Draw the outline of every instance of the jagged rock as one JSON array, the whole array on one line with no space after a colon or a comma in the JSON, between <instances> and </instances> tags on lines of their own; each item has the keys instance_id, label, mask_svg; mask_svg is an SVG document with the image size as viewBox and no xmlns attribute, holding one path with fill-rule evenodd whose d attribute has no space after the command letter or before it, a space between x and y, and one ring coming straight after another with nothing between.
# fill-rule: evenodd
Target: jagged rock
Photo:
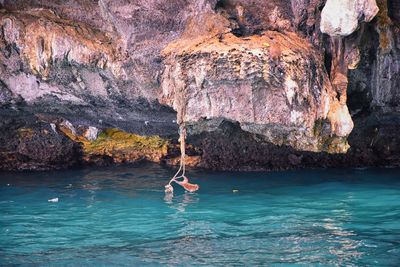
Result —
<instances>
[{"instance_id":1,"label":"jagged rock","mask_svg":"<svg viewBox=\"0 0 400 267\"><path fill-rule=\"evenodd\" d=\"M7 103L11 102L13 98L13 96L11 92L4 83L0 80L0 106Z\"/></svg>"},{"instance_id":2,"label":"jagged rock","mask_svg":"<svg viewBox=\"0 0 400 267\"><path fill-rule=\"evenodd\" d=\"M49 123L41 121L36 117L22 111L15 112L11 113L5 109L0 109L0 114L1 118L0 123L0 170L41 170L65 168L76 165L80 159L80 146L65 136L57 133L52 130Z\"/></svg>"},{"instance_id":3,"label":"jagged rock","mask_svg":"<svg viewBox=\"0 0 400 267\"><path fill-rule=\"evenodd\" d=\"M163 50L167 58L162 84L164 102L176 108L178 115L178 121L194 122L203 118L210 119L220 117L240 122L242 128L250 132L262 134L272 143L282 145L289 145L299 150L320 151L326 148L325 143L328 136L346 137L352 130L353 124L346 106L339 103L333 90L327 74L322 66L322 60L309 42L294 34L281 34L277 32L269 31L262 35L240 38L230 34L223 34L216 37L206 37L202 40L180 39ZM316 125L323 120L329 121L331 130L323 134L315 131ZM329 152L345 152L349 146L343 145L334 150L330 147Z\"/></svg>"},{"instance_id":4,"label":"jagged rock","mask_svg":"<svg viewBox=\"0 0 400 267\"><path fill-rule=\"evenodd\" d=\"M65 12L75 18L79 14L84 18L90 17L89 13L95 11L88 7L87 13L71 13L61 8L57 13L47 9L29 7L32 2L26 2L27 8L23 8L24 3L4 3L14 11L0 9L0 66L1 104L15 108L15 104L24 110L34 113L47 114L66 118L73 123L82 124L98 127L105 125L112 127L117 127L142 134L160 134L160 127L163 135L171 135L176 133L177 126L172 123L176 115L171 109L162 106L154 99L156 94L148 86L144 89L133 84L132 79L126 81L124 75L126 69L130 70L132 65L120 49L123 43L118 36L104 30L95 27L88 21L73 20L69 19ZM151 121L151 127L146 127L143 121ZM152 75L158 71L153 72L142 71L147 75ZM21 5L21 8L12 9L14 4ZM145 98L143 92L148 93L151 97ZM138 78L137 73L129 77Z\"/></svg>"},{"instance_id":5,"label":"jagged rock","mask_svg":"<svg viewBox=\"0 0 400 267\"><path fill-rule=\"evenodd\" d=\"M230 21L232 30L233 33L238 36L246 36L256 34L266 30L284 30L293 31L293 24L291 20L292 13L296 11L292 9L292 6L288 0L272 0L268 1L258 0L249 1L243 0L221 0L217 2L215 10Z\"/></svg>"},{"instance_id":6,"label":"jagged rock","mask_svg":"<svg viewBox=\"0 0 400 267\"><path fill-rule=\"evenodd\" d=\"M64 60L76 62L80 64L92 64L100 68L109 67L117 77L121 71L118 62L118 44L113 44L111 39L105 34L84 24L63 19L59 17L49 10L41 9L33 9L25 12L15 12L13 13L1 11L0 16L0 25L2 25L5 43L10 45L15 44L27 60L33 72L39 74L45 78L49 75L51 65L56 61L60 61Z\"/></svg>"},{"instance_id":7,"label":"jagged rock","mask_svg":"<svg viewBox=\"0 0 400 267\"><path fill-rule=\"evenodd\" d=\"M87 140L92 141L96 140L98 136L99 132L99 130L95 127L91 126L90 125L84 133L84 136Z\"/></svg>"},{"instance_id":8,"label":"jagged rock","mask_svg":"<svg viewBox=\"0 0 400 267\"><path fill-rule=\"evenodd\" d=\"M389 11L388 4L393 3L390 1L378 1L380 10L377 16L375 24L368 26L362 36L360 47L361 53L360 52L361 60L358 68L350 72L349 78L350 82L348 90L349 92L349 100L354 111L357 110L362 113L368 113L372 110L379 112L383 110L387 113L397 112L400 99L400 34L400 25L393 20Z\"/></svg>"},{"instance_id":9,"label":"jagged rock","mask_svg":"<svg viewBox=\"0 0 400 267\"><path fill-rule=\"evenodd\" d=\"M75 128L72 123L67 120L63 120L59 125L59 127L64 128L70 132L73 136L74 138L77 137L77 132Z\"/></svg>"},{"instance_id":10,"label":"jagged rock","mask_svg":"<svg viewBox=\"0 0 400 267\"><path fill-rule=\"evenodd\" d=\"M321 21L320 28L322 32L330 35L331 36L347 36L353 33L357 29L359 21L362 17L365 22L368 22L372 20L378 12L379 10L375 0L327 0L321 14Z\"/></svg>"}]
</instances>

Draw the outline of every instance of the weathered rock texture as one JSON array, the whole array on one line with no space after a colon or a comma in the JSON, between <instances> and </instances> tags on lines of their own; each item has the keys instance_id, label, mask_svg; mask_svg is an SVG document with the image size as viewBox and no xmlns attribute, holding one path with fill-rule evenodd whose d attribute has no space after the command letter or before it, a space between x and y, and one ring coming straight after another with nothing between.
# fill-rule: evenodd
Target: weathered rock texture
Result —
<instances>
[{"instance_id":1,"label":"weathered rock texture","mask_svg":"<svg viewBox=\"0 0 400 267\"><path fill-rule=\"evenodd\" d=\"M359 26L359 22L362 18L366 22L370 22L375 16L378 13L379 9L375 1L376 0L327 0L325 5L321 13L321 23L320 27L322 32L330 35L331 36L347 36L353 33Z\"/></svg>"},{"instance_id":2,"label":"weathered rock texture","mask_svg":"<svg viewBox=\"0 0 400 267\"><path fill-rule=\"evenodd\" d=\"M49 10L41 9L35 9L24 12L12 12L2 11L3 37L6 45L14 46L20 51L21 55L28 63L33 73L47 79L51 70L51 66L59 61L75 62L86 65L92 65L99 68L110 68L116 77L120 76L118 62L118 44L112 42L110 38L105 34L84 24L62 19Z\"/></svg>"},{"instance_id":3,"label":"weathered rock texture","mask_svg":"<svg viewBox=\"0 0 400 267\"><path fill-rule=\"evenodd\" d=\"M348 149L346 143L333 137L346 137L352 130L352 120L345 105L340 105L323 65L323 59L308 41L292 33L283 34L275 31L268 31L260 35L241 38L229 33L213 37L206 36L202 39L179 39L163 50L167 57L165 70L162 83L164 101L178 110L178 121L195 122L202 119L223 118L240 122L241 128L249 132L256 133L266 136L268 141L277 145L289 145L299 150L339 152L344 152ZM327 127L326 131L316 131L316 127Z\"/></svg>"},{"instance_id":4,"label":"weathered rock texture","mask_svg":"<svg viewBox=\"0 0 400 267\"><path fill-rule=\"evenodd\" d=\"M102 164L132 162L143 160L175 164L179 155L177 144L177 122L188 124L190 165L218 169L278 169L294 167L389 165L400 165L400 138L395 134L400 124L399 114L400 80L400 7L397 0L306 0L199 0L151 0L99 1L3 0L0 4L0 169L40 169L65 167L81 164Z\"/></svg>"}]
</instances>

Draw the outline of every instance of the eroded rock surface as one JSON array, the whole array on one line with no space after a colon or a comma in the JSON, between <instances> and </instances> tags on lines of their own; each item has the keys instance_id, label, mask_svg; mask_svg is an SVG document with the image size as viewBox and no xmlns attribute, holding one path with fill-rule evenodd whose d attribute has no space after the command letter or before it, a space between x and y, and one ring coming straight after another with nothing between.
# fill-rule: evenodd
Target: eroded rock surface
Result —
<instances>
[{"instance_id":1,"label":"eroded rock surface","mask_svg":"<svg viewBox=\"0 0 400 267\"><path fill-rule=\"evenodd\" d=\"M321 31L332 36L347 36L353 33L358 27L360 19L366 22L370 22L375 16L379 10L375 0L327 0L321 14Z\"/></svg>"},{"instance_id":2,"label":"eroded rock surface","mask_svg":"<svg viewBox=\"0 0 400 267\"><path fill-rule=\"evenodd\" d=\"M188 124L190 165L216 169L280 169L296 167L388 165L400 165L400 139L394 134L399 127L399 112L400 8L397 0L273 0L269 1L259 0L155 0L97 1L5 0L0 2L0 169L40 169L65 167L82 164L132 163L143 159L161 163L176 164L179 153L177 146L177 121ZM62 121L68 121L76 131L74 135L62 130Z\"/></svg>"},{"instance_id":3,"label":"eroded rock surface","mask_svg":"<svg viewBox=\"0 0 400 267\"><path fill-rule=\"evenodd\" d=\"M292 33L282 34L271 30L260 35L241 38L229 33L201 40L180 39L163 50L168 59L162 82L163 100L178 111L178 121L189 122L220 117L239 122L243 130L266 136L268 141L277 145L289 145L299 150L320 151L327 149L331 152L345 152L348 148L345 141L340 142L332 136L345 137L351 132L353 124L346 106L340 104L331 86L328 76L323 67L322 59L308 41ZM319 127L324 128L323 132L315 130Z\"/></svg>"},{"instance_id":4,"label":"eroded rock surface","mask_svg":"<svg viewBox=\"0 0 400 267\"><path fill-rule=\"evenodd\" d=\"M46 79L49 77L51 65L59 61L75 62L79 64L90 65L100 68L110 68L115 76L120 76L120 70L118 58L118 43L113 43L111 39L105 34L82 23L75 22L61 18L51 11L44 9L33 9L28 11L18 12L11 12L3 11L0 15L0 19L3 31L3 37L6 45L15 47L27 61L33 73L37 74Z\"/></svg>"}]
</instances>

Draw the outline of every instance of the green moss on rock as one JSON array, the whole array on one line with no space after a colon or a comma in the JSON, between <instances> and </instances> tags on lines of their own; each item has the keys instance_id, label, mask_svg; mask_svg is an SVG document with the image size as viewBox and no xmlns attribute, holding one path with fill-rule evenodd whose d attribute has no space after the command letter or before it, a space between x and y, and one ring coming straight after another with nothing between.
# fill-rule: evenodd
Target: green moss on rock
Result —
<instances>
[{"instance_id":1,"label":"green moss on rock","mask_svg":"<svg viewBox=\"0 0 400 267\"><path fill-rule=\"evenodd\" d=\"M142 136L125 132L121 130L114 128L108 128L101 132L96 140L91 142L89 141L83 142L84 147L84 151L88 153L100 153L107 150L117 150L124 151L137 150L135 151L144 150L166 151L168 145L168 141L157 136Z\"/></svg>"},{"instance_id":2,"label":"green moss on rock","mask_svg":"<svg viewBox=\"0 0 400 267\"><path fill-rule=\"evenodd\" d=\"M106 157L111 158L113 162L117 163L128 162L135 162L144 159L155 162L159 162L168 154L169 141L158 136L142 136L126 132L116 128L108 128L104 130L99 134L97 139L93 141L89 141L84 137L79 135L75 135L68 129L64 127L59 127L62 132L70 139L81 144L82 146L83 160L87 162L97 161L100 158Z\"/></svg>"}]
</instances>

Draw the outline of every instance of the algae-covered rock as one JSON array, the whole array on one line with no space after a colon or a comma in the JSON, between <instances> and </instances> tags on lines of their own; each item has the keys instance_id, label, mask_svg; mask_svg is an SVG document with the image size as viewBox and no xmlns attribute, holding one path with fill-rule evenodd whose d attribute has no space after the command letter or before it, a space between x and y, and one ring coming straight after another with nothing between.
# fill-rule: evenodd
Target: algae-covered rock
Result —
<instances>
[{"instance_id":1,"label":"algae-covered rock","mask_svg":"<svg viewBox=\"0 0 400 267\"><path fill-rule=\"evenodd\" d=\"M63 127L63 124L60 124L60 130L71 139L82 144L83 160L89 163L95 159L103 157L109 157L113 162L118 163L126 162L127 163L133 163L142 160L146 160L156 162L160 162L162 158L167 155L169 142L165 139L161 138L158 136L142 136L130 133L114 128L107 128L100 133L95 140L89 140L84 135L82 136L74 134L69 128Z\"/></svg>"}]
</instances>

